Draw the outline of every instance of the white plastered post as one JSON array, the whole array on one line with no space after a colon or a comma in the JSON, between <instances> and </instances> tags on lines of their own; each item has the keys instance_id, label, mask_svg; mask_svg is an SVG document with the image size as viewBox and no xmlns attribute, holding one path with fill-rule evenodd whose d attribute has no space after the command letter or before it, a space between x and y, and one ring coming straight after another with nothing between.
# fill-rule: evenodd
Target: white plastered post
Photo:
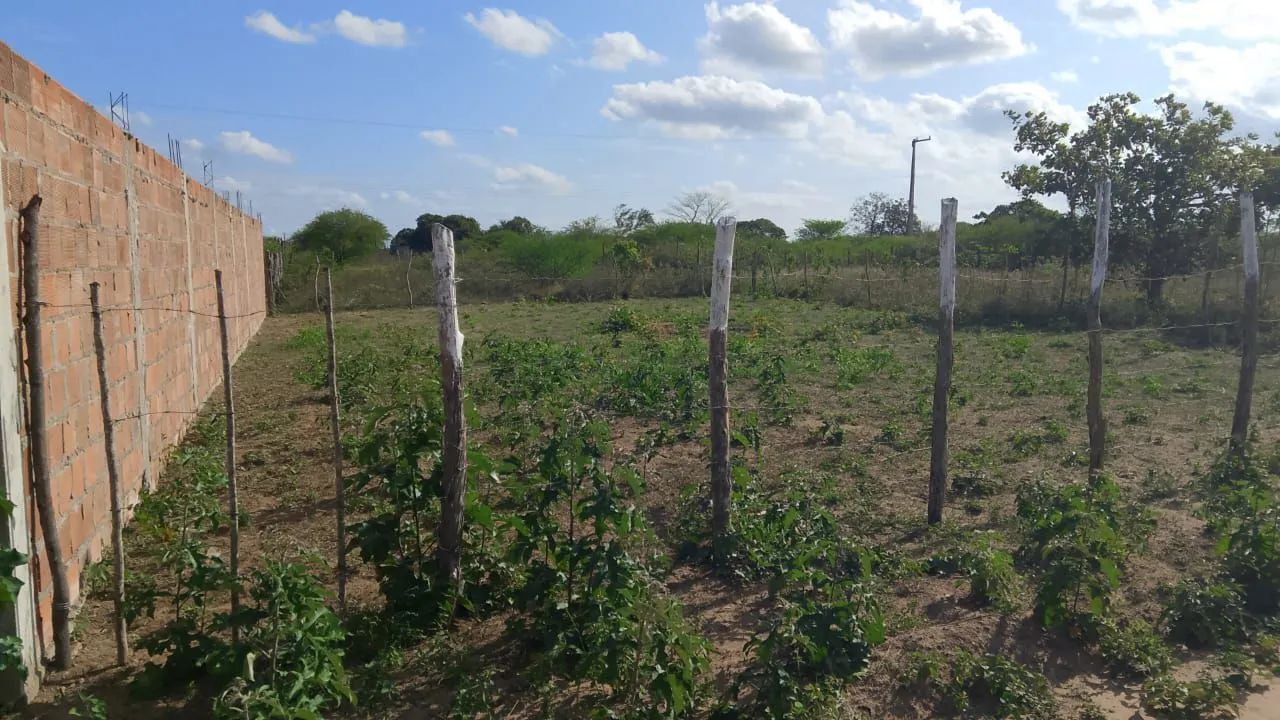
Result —
<instances>
[{"instance_id":1,"label":"white plastered post","mask_svg":"<svg viewBox=\"0 0 1280 720\"><path fill-rule=\"evenodd\" d=\"M22 459L23 415L19 365L21 358L11 307L17 303L17 293L10 281L11 274L8 247L0 250L0 297L6 298L9 305L0 310L0 478L3 482L3 496L15 505L14 511L0 523L0 546L11 547L30 558L30 529L28 525L28 505ZM0 701L14 701L34 696L39 687L41 662L36 623L34 587L28 562L15 569L14 576L23 582L14 607L5 609L0 621L0 631L12 631L22 639L23 659L28 669L25 681L6 677L0 683ZM2 164L0 164L0 238L5 227L12 227L11 240L17 244L16 214L11 212L5 193ZM0 143L0 159L5 155L5 147Z\"/></svg>"}]
</instances>

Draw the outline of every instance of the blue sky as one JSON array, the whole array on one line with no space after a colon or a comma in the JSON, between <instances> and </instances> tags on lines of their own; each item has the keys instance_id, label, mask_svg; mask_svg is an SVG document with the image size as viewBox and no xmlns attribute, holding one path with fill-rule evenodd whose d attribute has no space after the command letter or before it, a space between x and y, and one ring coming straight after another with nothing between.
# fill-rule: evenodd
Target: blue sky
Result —
<instances>
[{"instance_id":1,"label":"blue sky","mask_svg":"<svg viewBox=\"0 0 1280 720\"><path fill-rule=\"evenodd\" d=\"M217 189L241 190L263 214L268 232L292 232L320 210L347 205L377 215L394 232L424 212L471 214L485 224L518 214L553 228L592 214L607 217L619 202L660 211L682 191L707 189L727 197L739 218L770 217L791 231L806 217L844 217L855 198L874 190L905 196L911 136L932 134L935 140L921 147L918 192L921 218L935 222L940 197L958 196L963 217L1012 197L999 175L1017 160L1001 109L1040 110L1078 124L1088 103L1105 93L1131 90L1148 99L1173 90L1189 101L1216 100L1236 111L1242 127L1269 135L1280 123L1280 6L1275 0L808 0L733 3L686 0L586 0L485 4L447 0L394 2L132 0L122 3L47 0L8 7L0 38L89 101L104 107L110 91L129 92L134 133L163 150L167 133L182 140L186 170L199 179L202 161L212 160Z\"/></svg>"}]
</instances>

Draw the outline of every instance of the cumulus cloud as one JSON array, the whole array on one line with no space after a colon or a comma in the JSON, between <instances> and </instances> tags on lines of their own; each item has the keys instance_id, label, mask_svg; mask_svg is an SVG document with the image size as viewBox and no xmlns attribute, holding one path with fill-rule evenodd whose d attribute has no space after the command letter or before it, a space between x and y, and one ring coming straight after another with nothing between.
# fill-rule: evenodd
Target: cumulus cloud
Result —
<instances>
[{"instance_id":1,"label":"cumulus cloud","mask_svg":"<svg viewBox=\"0 0 1280 720\"><path fill-rule=\"evenodd\" d=\"M195 138L181 139L181 146L184 150L188 150L194 154L197 155L201 154L206 147L204 142Z\"/></svg>"},{"instance_id":2,"label":"cumulus cloud","mask_svg":"<svg viewBox=\"0 0 1280 720\"><path fill-rule=\"evenodd\" d=\"M960 0L909 0L917 9L920 16L912 18L857 0L842 0L840 7L828 11L831 42L835 48L849 55L853 66L864 77L877 78L892 74L921 75L946 66L994 61L1025 55L1030 49L1016 26L989 8L963 9Z\"/></svg>"},{"instance_id":3,"label":"cumulus cloud","mask_svg":"<svg viewBox=\"0 0 1280 720\"><path fill-rule=\"evenodd\" d=\"M424 140L439 147L451 147L455 145L455 141L452 135L446 130L425 130L420 133L420 137Z\"/></svg>"},{"instance_id":4,"label":"cumulus cloud","mask_svg":"<svg viewBox=\"0 0 1280 720\"><path fill-rule=\"evenodd\" d=\"M1076 27L1098 34L1112 37L1171 36L1186 32L1212 31L1235 39L1258 39L1275 36L1276 28L1280 23L1280 4L1272 0L1058 0L1058 7Z\"/></svg>"},{"instance_id":5,"label":"cumulus cloud","mask_svg":"<svg viewBox=\"0 0 1280 720\"><path fill-rule=\"evenodd\" d=\"M225 131L220 134L221 145L226 150L233 153L253 156L271 162L286 164L293 162L293 156L288 152L255 137L247 130L239 131Z\"/></svg>"},{"instance_id":6,"label":"cumulus cloud","mask_svg":"<svg viewBox=\"0 0 1280 720\"><path fill-rule=\"evenodd\" d=\"M510 137L516 137L520 134L518 128L512 126L504 125L497 129L497 133Z\"/></svg>"},{"instance_id":7,"label":"cumulus cloud","mask_svg":"<svg viewBox=\"0 0 1280 720\"><path fill-rule=\"evenodd\" d=\"M714 1L704 7L709 30L698 43L704 57L704 72L738 75L755 71L782 71L806 74L821 73L823 48L811 30L794 22L771 3L747 2L722 8Z\"/></svg>"},{"instance_id":8,"label":"cumulus cloud","mask_svg":"<svg viewBox=\"0 0 1280 720\"><path fill-rule=\"evenodd\" d=\"M302 44L314 43L316 39L315 35L298 27L289 27L285 25L272 13L265 11L260 11L246 17L244 21L246 26L251 29L287 43Z\"/></svg>"},{"instance_id":9,"label":"cumulus cloud","mask_svg":"<svg viewBox=\"0 0 1280 720\"><path fill-rule=\"evenodd\" d=\"M1254 115L1259 115L1274 120L1280 119L1280 76L1266 70L1280 66L1280 43L1262 43L1248 47L1231 47L1213 46L1191 42L1184 42L1160 49L1161 57L1169 72L1173 92L1202 100L1212 100Z\"/></svg>"},{"instance_id":10,"label":"cumulus cloud","mask_svg":"<svg viewBox=\"0 0 1280 720\"><path fill-rule=\"evenodd\" d=\"M572 190L572 183L565 177L540 166L533 164L526 163L521 165L495 167L494 174L495 186L502 189L513 188L540 188L556 194L564 194Z\"/></svg>"},{"instance_id":11,"label":"cumulus cloud","mask_svg":"<svg viewBox=\"0 0 1280 720\"><path fill-rule=\"evenodd\" d=\"M531 20L512 10L502 10L491 8L484 8L478 16L469 12L463 17L466 21L497 46L506 50L530 57L546 55L561 35L554 25L545 19Z\"/></svg>"},{"instance_id":12,"label":"cumulus cloud","mask_svg":"<svg viewBox=\"0 0 1280 720\"><path fill-rule=\"evenodd\" d=\"M633 62L656 64L662 62L663 57L645 46L635 35L629 32L607 32L594 40L592 55L587 64L598 69L612 71L623 71Z\"/></svg>"},{"instance_id":13,"label":"cumulus cloud","mask_svg":"<svg viewBox=\"0 0 1280 720\"><path fill-rule=\"evenodd\" d=\"M385 19L374 19L354 14L342 9L334 19L334 26L339 35L358 44L377 47L403 47L407 42L407 32L404 23Z\"/></svg>"},{"instance_id":14,"label":"cumulus cloud","mask_svg":"<svg viewBox=\"0 0 1280 720\"><path fill-rule=\"evenodd\" d=\"M1086 122L1083 114L1059 100L1057 93L1035 82L1013 82L989 86L975 95L955 100L935 94L916 94L911 99L911 111L933 120L956 121L963 127L978 133L1007 139L1011 138L1011 120L1004 114L1008 109L1017 112L1043 112L1056 121L1082 125Z\"/></svg>"},{"instance_id":15,"label":"cumulus cloud","mask_svg":"<svg viewBox=\"0 0 1280 720\"><path fill-rule=\"evenodd\" d=\"M736 132L800 135L822 114L821 104L814 98L786 92L757 81L745 81L719 76L689 76L670 81L615 85L612 97L600 111L606 118L616 121L629 120L655 122L669 135L690 138L719 138Z\"/></svg>"}]
</instances>

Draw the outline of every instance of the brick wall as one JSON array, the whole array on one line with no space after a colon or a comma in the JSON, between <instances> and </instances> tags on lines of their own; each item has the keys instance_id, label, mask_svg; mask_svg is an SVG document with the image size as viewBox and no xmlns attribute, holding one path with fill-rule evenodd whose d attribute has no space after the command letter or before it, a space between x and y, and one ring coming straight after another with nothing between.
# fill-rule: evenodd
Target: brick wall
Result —
<instances>
[{"instance_id":1,"label":"brick wall","mask_svg":"<svg viewBox=\"0 0 1280 720\"><path fill-rule=\"evenodd\" d=\"M18 240L18 211L36 193L42 196L39 237L40 291L45 307L41 334L46 360L47 429L55 503L72 591L78 594L82 569L99 558L109 537L109 500L89 302L89 283L100 282L103 305L123 308L106 312L104 326L113 418L131 418L116 422L116 448L129 505L157 478L168 453L192 420L190 413L221 383L214 269L223 269L228 315L247 315L228 321L233 354L238 355L260 326L265 308L261 225L173 166L165 156L137 141L40 70L0 43L0 171L10 307L15 327L18 321L21 256ZM40 653L51 650L51 583L28 481L21 482L32 557L31 599Z\"/></svg>"}]
</instances>

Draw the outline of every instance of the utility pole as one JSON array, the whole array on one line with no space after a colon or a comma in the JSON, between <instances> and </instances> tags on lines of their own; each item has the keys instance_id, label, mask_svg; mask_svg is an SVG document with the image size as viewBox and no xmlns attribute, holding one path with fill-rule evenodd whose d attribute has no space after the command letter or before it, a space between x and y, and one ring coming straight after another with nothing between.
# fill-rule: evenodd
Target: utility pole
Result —
<instances>
[{"instance_id":1,"label":"utility pole","mask_svg":"<svg viewBox=\"0 0 1280 720\"><path fill-rule=\"evenodd\" d=\"M923 138L914 138L911 142L912 147L910 177L910 185L908 201L907 233L909 234L916 229L915 217L914 213L915 197L916 157L916 147L918 143L931 141L931 136Z\"/></svg>"}]
</instances>

